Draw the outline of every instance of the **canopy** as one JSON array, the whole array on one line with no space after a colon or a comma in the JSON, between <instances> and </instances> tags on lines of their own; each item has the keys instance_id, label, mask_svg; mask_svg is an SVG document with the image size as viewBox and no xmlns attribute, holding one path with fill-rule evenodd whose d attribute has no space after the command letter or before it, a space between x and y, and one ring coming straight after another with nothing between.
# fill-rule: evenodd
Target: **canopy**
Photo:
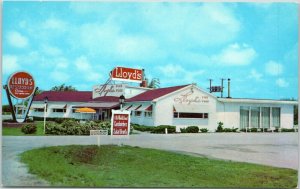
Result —
<instances>
[{"instance_id":1,"label":"canopy","mask_svg":"<svg viewBox=\"0 0 300 189\"><path fill-rule=\"evenodd\" d=\"M74 112L81 113L96 113L96 110L95 110L91 108L85 108L87 107L83 108L79 108L75 110L77 111Z\"/></svg>"}]
</instances>

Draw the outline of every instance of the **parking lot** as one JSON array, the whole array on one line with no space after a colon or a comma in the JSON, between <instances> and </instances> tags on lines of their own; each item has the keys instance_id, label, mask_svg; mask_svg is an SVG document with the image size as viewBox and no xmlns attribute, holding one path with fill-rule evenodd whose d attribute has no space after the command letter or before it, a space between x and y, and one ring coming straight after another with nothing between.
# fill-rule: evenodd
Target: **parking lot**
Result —
<instances>
[{"instance_id":1,"label":"parking lot","mask_svg":"<svg viewBox=\"0 0 300 189\"><path fill-rule=\"evenodd\" d=\"M289 168L298 170L298 133L215 133L183 134L153 134L144 133L140 134L135 134L126 139L111 138L110 136L100 136L101 145L106 144L121 144L174 151L180 153L184 153L196 156L204 156L212 158L236 161L254 163L278 167ZM19 162L18 154L31 149L46 146L80 144L84 145L91 144L97 144L97 137L93 136L5 136L2 139L2 182L4 186L44 186L48 185L46 181L38 179L33 175L29 174L25 165Z\"/></svg>"}]
</instances>

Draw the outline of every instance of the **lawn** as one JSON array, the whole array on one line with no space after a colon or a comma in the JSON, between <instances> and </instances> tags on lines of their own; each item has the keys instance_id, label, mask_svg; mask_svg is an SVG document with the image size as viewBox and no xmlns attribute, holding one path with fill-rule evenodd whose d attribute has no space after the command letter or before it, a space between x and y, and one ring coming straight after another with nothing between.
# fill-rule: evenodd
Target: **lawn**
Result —
<instances>
[{"instance_id":1,"label":"lawn","mask_svg":"<svg viewBox=\"0 0 300 189\"><path fill-rule=\"evenodd\" d=\"M6 127L2 127L2 135L5 136L43 136L44 134L44 124L43 126L44 122L42 121L36 121L37 125L37 132L34 134L24 134L21 130L21 128L11 127L12 128Z\"/></svg>"},{"instance_id":2,"label":"lawn","mask_svg":"<svg viewBox=\"0 0 300 189\"><path fill-rule=\"evenodd\" d=\"M69 146L62 146L48 147L27 151L21 154L21 161L28 165L30 173L35 174L48 181L52 186L65 187L207 187L231 187L249 188L253 187L266 188L295 188L297 184L297 171L288 169L245 163L209 159L202 157L197 157L165 151L126 146L119 146L107 145L99 147L92 145L84 146L73 145Z\"/></svg>"}]
</instances>

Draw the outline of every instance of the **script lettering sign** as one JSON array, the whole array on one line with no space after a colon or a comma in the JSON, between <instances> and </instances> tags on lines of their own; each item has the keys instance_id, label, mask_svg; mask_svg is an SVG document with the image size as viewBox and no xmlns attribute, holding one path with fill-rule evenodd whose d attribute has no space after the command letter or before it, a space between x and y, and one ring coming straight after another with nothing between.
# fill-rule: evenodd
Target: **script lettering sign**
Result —
<instances>
[{"instance_id":1,"label":"script lettering sign","mask_svg":"<svg viewBox=\"0 0 300 189\"><path fill-rule=\"evenodd\" d=\"M141 83L143 78L143 71L139 69L128 68L122 67L117 67L113 69L111 73L111 78L112 80L125 81L136 82Z\"/></svg>"}]
</instances>

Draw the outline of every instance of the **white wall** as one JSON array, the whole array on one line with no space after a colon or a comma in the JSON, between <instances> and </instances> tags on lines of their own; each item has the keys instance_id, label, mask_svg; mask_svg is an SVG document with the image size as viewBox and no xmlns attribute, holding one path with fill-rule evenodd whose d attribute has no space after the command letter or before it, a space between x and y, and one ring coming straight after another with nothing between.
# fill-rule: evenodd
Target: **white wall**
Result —
<instances>
[{"instance_id":1,"label":"white wall","mask_svg":"<svg viewBox=\"0 0 300 189\"><path fill-rule=\"evenodd\" d=\"M133 97L137 95L147 91L151 89L144 88L140 88L130 87L126 86L125 90L125 94L124 95L126 99L132 98Z\"/></svg>"},{"instance_id":2,"label":"white wall","mask_svg":"<svg viewBox=\"0 0 300 189\"><path fill-rule=\"evenodd\" d=\"M242 106L257 107L271 107L269 108L275 107L279 107L281 112L280 118L281 128L293 128L293 112L294 110L293 105L285 104L275 104L269 103L271 104L263 103L241 103L229 102L231 103L225 102L219 102L218 100L217 107L217 122L221 122L220 121L224 123L224 128L232 128L232 127L236 128L240 128L240 107ZM271 119L271 127L272 125L272 117Z\"/></svg>"},{"instance_id":3,"label":"white wall","mask_svg":"<svg viewBox=\"0 0 300 189\"><path fill-rule=\"evenodd\" d=\"M131 118L131 123L132 123L148 126L152 126L154 125L153 120L153 116L154 116L152 112L152 117L145 117L144 115L144 111L140 111L142 112L141 116L135 116L135 114L133 110L132 113L133 111ZM137 106L141 105L150 106L151 104L151 102L135 102L131 103L127 103L125 104L126 106L129 105Z\"/></svg>"},{"instance_id":4,"label":"white wall","mask_svg":"<svg viewBox=\"0 0 300 189\"><path fill-rule=\"evenodd\" d=\"M208 113L208 119L200 118L173 118L173 106L181 102L177 100L191 91L191 87L184 90L176 92L171 95L164 98L160 100L156 103L155 114L155 123L154 121L155 126L160 125L176 125L176 131L180 133L180 128L184 128L188 126L199 126L199 128L206 128L210 131L214 131L216 123L216 98L206 93L201 91L197 87L192 87L194 92L187 97L189 99L201 99L200 102L191 102L190 105L197 105L207 107L207 109L202 109L204 110L198 113ZM188 106L188 102L184 102L180 104Z\"/></svg>"}]
</instances>

